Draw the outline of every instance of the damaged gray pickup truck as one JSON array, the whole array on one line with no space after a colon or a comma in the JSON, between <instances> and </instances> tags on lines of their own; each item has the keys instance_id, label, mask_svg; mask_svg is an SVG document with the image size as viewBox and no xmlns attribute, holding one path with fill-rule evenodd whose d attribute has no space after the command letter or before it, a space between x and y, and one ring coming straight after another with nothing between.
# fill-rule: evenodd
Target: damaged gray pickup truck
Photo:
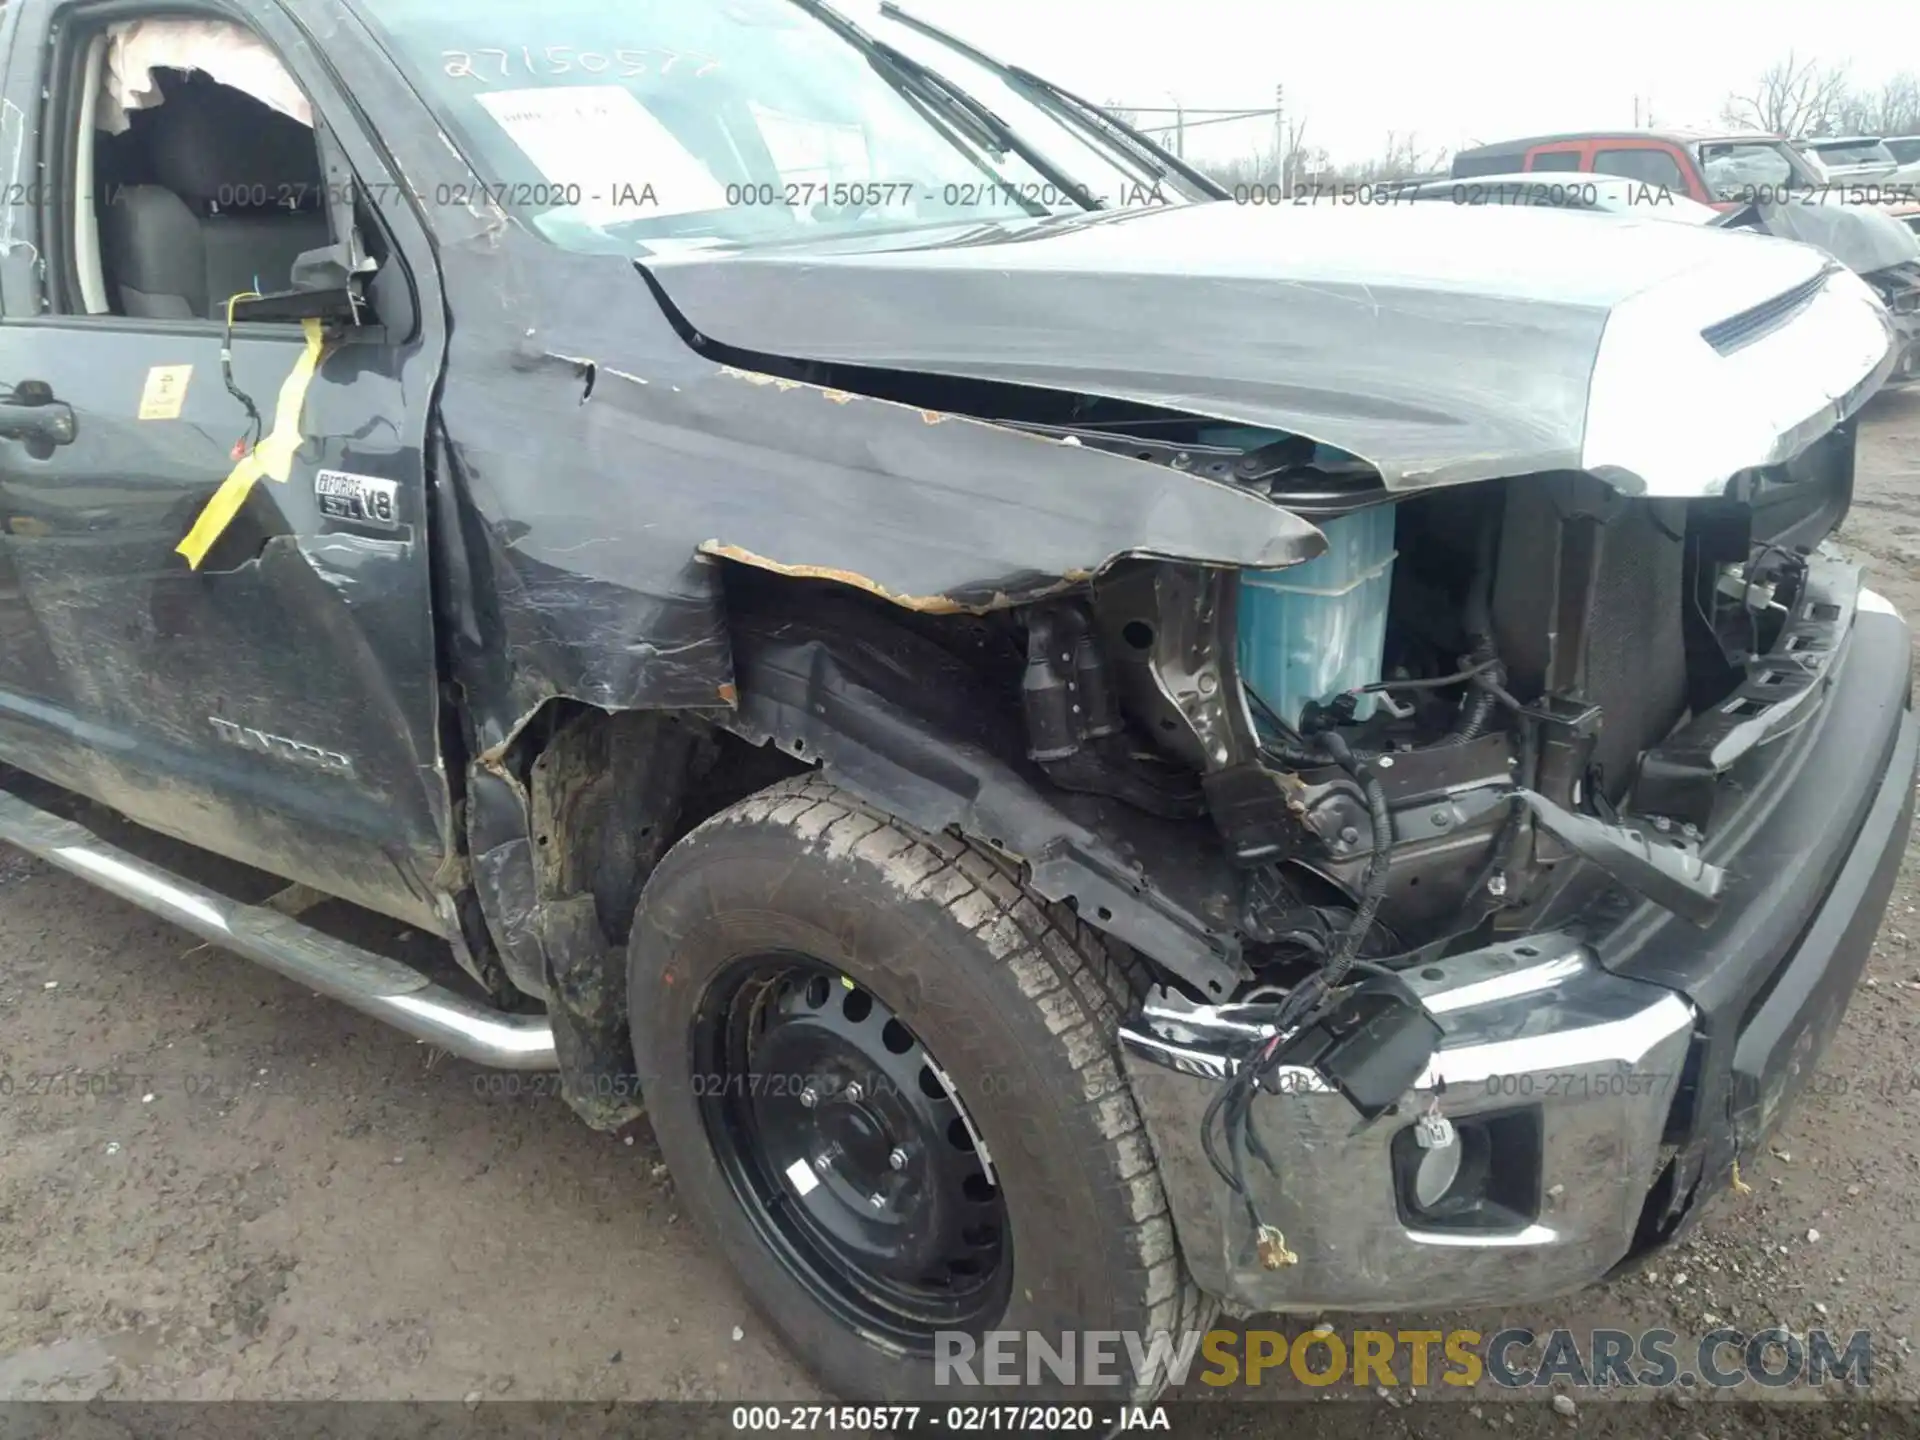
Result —
<instances>
[{"instance_id":1,"label":"damaged gray pickup truck","mask_svg":"<svg viewBox=\"0 0 1920 1440\"><path fill-rule=\"evenodd\" d=\"M11 0L0 18L10 207L1 230L0 837L459 1057L557 1075L570 1106L605 1130L648 1116L682 1195L778 1330L835 1392L887 1400L933 1393L943 1334L1189 1331L1219 1306L1277 1312L1516 1301L1584 1286L1680 1235L1758 1146L1818 1061L1860 973L1908 833L1916 754L1906 625L1824 542L1849 508L1856 414L1892 364L1889 315L1861 281L1813 248L1759 235L1471 206L1251 208L1090 194L992 107L829 10L780 0L430 4ZM438 978L260 901L288 883L443 936L465 973ZM221 857L260 894L162 862L153 831ZM1098 123L1063 93L1012 76L1063 127ZM1151 186L1152 147L1121 148Z\"/></svg>"}]
</instances>

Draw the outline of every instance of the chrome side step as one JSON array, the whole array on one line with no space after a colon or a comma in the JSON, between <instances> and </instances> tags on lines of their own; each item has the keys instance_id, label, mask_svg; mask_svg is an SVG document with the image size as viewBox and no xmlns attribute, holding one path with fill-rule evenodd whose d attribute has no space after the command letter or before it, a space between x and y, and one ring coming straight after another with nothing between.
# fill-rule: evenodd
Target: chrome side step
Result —
<instances>
[{"instance_id":1,"label":"chrome side step","mask_svg":"<svg viewBox=\"0 0 1920 1440\"><path fill-rule=\"evenodd\" d=\"M552 1070L558 1065L547 1018L499 1012L438 985L411 967L323 934L274 909L239 903L107 843L81 824L43 810L22 797L0 790L0 838L79 876L217 946L228 949L454 1055L497 1069Z\"/></svg>"}]
</instances>

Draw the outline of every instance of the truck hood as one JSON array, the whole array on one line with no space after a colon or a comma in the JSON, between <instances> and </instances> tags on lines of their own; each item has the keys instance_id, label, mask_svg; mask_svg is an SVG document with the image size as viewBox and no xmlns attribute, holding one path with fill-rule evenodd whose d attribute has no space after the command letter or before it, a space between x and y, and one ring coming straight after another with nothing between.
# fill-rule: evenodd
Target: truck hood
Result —
<instances>
[{"instance_id":1,"label":"truck hood","mask_svg":"<svg viewBox=\"0 0 1920 1440\"><path fill-rule=\"evenodd\" d=\"M1893 362L1891 324L1870 289L1815 248L1765 236L1539 208L1432 205L1247 207L1221 203L748 251L651 257L641 263L689 329L738 353L887 372L915 372L1124 399L1306 436L1367 460L1390 489L1405 490L1550 470L1588 469L1628 493L1678 497L1717 494L1737 471L1786 459L1861 405Z\"/></svg>"}]
</instances>

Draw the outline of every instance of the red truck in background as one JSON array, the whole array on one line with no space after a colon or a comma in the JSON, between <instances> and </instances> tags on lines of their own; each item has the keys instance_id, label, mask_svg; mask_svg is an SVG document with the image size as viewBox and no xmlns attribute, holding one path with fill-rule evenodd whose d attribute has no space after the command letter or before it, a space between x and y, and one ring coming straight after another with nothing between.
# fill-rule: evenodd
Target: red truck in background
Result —
<instances>
[{"instance_id":1,"label":"red truck in background","mask_svg":"<svg viewBox=\"0 0 1920 1440\"><path fill-rule=\"evenodd\" d=\"M1628 130L1579 132L1526 138L1465 149L1455 156L1451 172L1456 179L1539 171L1600 173L1622 176L1667 189L1726 211L1751 203L1779 203L1798 193L1825 190L1848 203L1878 204L1904 202L1899 208L1920 209L1915 196L1867 184L1844 184L1836 182L1784 137L1760 131L1733 132Z\"/></svg>"}]
</instances>

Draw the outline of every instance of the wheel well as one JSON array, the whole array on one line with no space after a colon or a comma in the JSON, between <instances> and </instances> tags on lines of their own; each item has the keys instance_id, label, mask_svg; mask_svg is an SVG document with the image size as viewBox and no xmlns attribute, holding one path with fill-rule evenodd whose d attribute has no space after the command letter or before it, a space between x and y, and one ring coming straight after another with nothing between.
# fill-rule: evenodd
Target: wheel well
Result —
<instances>
[{"instance_id":1,"label":"wheel well","mask_svg":"<svg viewBox=\"0 0 1920 1440\"><path fill-rule=\"evenodd\" d=\"M733 569L728 576L728 608L739 696L734 710L608 711L566 699L551 701L524 724L505 753L475 772L476 817L470 825L477 891L509 976L549 1003L567 1100L590 1124L613 1129L637 1116L623 958L644 885L663 856L696 826L751 795L819 766L850 793L923 833L960 832L1024 867L1026 884L1046 900L1069 907L1200 997L1223 997L1243 975L1218 866L1179 863L1209 841L1204 823L1162 820L1099 796L1062 797L1029 764L1021 704L1025 638L1014 616L914 615L834 584Z\"/></svg>"}]
</instances>

